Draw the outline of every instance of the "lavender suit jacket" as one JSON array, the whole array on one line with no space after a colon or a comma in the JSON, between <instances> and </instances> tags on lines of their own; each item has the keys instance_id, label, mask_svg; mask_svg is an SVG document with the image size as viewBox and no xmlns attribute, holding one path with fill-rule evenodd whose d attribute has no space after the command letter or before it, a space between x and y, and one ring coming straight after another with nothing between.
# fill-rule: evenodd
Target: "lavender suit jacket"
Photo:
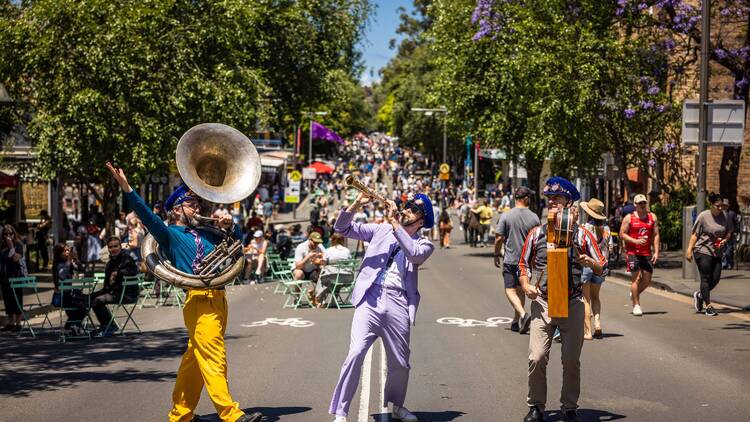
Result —
<instances>
[{"instance_id":1,"label":"lavender suit jacket","mask_svg":"<svg viewBox=\"0 0 750 422\"><path fill-rule=\"evenodd\" d=\"M342 210L337 218L334 229L345 237L369 242L351 297L351 302L355 307L360 305L367 291L372 285L386 265L392 247L396 242L400 245L406 259L406 269L405 284L410 323L414 325L416 313L420 299L418 288L418 266L427 260L434 250L434 245L428 240L416 233L411 237L402 226L395 232L390 224L370 224L352 223L353 213Z\"/></svg>"}]
</instances>

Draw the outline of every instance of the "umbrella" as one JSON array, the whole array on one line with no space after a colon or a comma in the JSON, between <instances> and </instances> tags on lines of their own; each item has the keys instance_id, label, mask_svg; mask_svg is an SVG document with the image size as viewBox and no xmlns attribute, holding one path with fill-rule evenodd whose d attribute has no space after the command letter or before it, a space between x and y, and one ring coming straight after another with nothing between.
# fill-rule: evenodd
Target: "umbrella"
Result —
<instances>
[{"instance_id":1,"label":"umbrella","mask_svg":"<svg viewBox=\"0 0 750 422\"><path fill-rule=\"evenodd\" d=\"M308 168L312 168L315 169L318 174L329 174L333 173L334 169L334 168L321 162L317 161L316 161L311 164Z\"/></svg>"}]
</instances>

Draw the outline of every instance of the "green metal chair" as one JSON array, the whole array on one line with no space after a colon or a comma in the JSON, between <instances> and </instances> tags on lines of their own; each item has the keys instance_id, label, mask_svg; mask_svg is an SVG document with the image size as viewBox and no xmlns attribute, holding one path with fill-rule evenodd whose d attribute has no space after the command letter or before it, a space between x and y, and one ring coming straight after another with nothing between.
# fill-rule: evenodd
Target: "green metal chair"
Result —
<instances>
[{"instance_id":1,"label":"green metal chair","mask_svg":"<svg viewBox=\"0 0 750 422\"><path fill-rule=\"evenodd\" d=\"M133 318L133 314L138 304L138 300L131 302L124 301L126 297L125 293L128 286L140 286L143 279L143 274L139 274L134 276L123 276L122 288L118 302L112 305L111 313L112 317L103 331L107 333L112 326L119 328L118 335L122 335L129 321L132 322L140 335L141 330L137 323ZM124 323L121 325L116 321L119 319L124 319Z\"/></svg>"},{"instance_id":2,"label":"green metal chair","mask_svg":"<svg viewBox=\"0 0 750 422\"><path fill-rule=\"evenodd\" d=\"M161 282L161 288L162 300L160 304L162 306L176 306L182 308L186 299L185 294L183 290L171 284L165 282Z\"/></svg>"},{"instance_id":3,"label":"green metal chair","mask_svg":"<svg viewBox=\"0 0 750 422\"><path fill-rule=\"evenodd\" d=\"M350 301L351 294L353 290L356 278L356 274L359 262L357 259L352 260L344 260L337 263L337 274L336 278L330 287L328 303L329 309L333 304L337 309L350 308L354 306Z\"/></svg>"},{"instance_id":4,"label":"green metal chair","mask_svg":"<svg viewBox=\"0 0 750 422\"><path fill-rule=\"evenodd\" d=\"M44 329L45 323L49 324L50 329L55 329L48 316L47 306L42 303L39 296L37 284L37 278L32 276L9 278L9 283L15 299L16 303L21 310L23 319L22 328L18 335L19 337L23 335L25 328L31 333L32 337L37 337L30 322L32 312L37 311L39 315L43 315L43 319L38 329ZM21 305L16 289L25 289L33 291L33 296L23 296L24 305ZM21 295L23 295L23 290L20 291Z\"/></svg>"},{"instance_id":5,"label":"green metal chair","mask_svg":"<svg viewBox=\"0 0 750 422\"><path fill-rule=\"evenodd\" d=\"M58 285L58 289L61 295L60 314L60 322L59 331L60 341L64 343L69 338L85 338L90 340L91 336L90 329L94 324L89 314L90 308L90 296L97 281L93 278L80 278L78 279L65 279L60 281ZM86 302L84 306L85 313L81 320L67 320L67 322L75 323L79 323L83 330L83 335L67 335L64 326L66 319L63 311L70 310L80 310L75 304L71 303L71 298L66 299L66 293L73 293L77 292L86 296Z\"/></svg>"},{"instance_id":6,"label":"green metal chair","mask_svg":"<svg viewBox=\"0 0 750 422\"><path fill-rule=\"evenodd\" d=\"M145 307L158 307L159 298L157 297L155 289L157 281L154 279L146 279L144 274L140 282L140 293L138 303L137 305L139 310Z\"/></svg>"}]
</instances>

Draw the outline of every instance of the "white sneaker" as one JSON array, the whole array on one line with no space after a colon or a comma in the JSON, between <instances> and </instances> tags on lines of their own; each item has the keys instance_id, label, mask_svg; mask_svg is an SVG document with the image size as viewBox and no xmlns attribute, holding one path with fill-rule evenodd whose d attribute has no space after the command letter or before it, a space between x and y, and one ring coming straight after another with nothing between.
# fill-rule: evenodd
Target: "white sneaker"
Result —
<instances>
[{"instance_id":1,"label":"white sneaker","mask_svg":"<svg viewBox=\"0 0 750 422\"><path fill-rule=\"evenodd\" d=\"M333 422L347 422L347 418L344 416L336 416L336 417Z\"/></svg>"},{"instance_id":2,"label":"white sneaker","mask_svg":"<svg viewBox=\"0 0 750 422\"><path fill-rule=\"evenodd\" d=\"M643 314L642 310L640 306L641 305L636 305L633 307L632 314L635 316L642 316Z\"/></svg>"},{"instance_id":3,"label":"white sneaker","mask_svg":"<svg viewBox=\"0 0 750 422\"><path fill-rule=\"evenodd\" d=\"M416 422L418 421L417 417L410 412L406 407L400 407L393 405L392 419L407 422Z\"/></svg>"}]
</instances>

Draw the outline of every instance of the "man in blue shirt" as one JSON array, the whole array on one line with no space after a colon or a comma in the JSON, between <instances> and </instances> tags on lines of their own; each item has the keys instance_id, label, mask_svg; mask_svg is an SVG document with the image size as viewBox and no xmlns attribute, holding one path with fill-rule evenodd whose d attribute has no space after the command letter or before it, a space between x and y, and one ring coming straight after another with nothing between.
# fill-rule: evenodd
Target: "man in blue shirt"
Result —
<instances>
[{"instance_id":1,"label":"man in blue shirt","mask_svg":"<svg viewBox=\"0 0 750 422\"><path fill-rule=\"evenodd\" d=\"M227 369L224 335L227 323L227 303L223 289L209 290L189 290L183 310L183 316L189 336L188 346L183 356L173 392L173 407L169 414L169 422L187 422L194 418L193 412L198 403L204 384L221 420L228 422L250 422L260 420L262 416L258 411L248 415L244 414L229 392L226 374ZM163 205L168 212L168 226L163 222L131 187L122 169L115 169L110 162L107 167L124 192L128 202L158 243L162 252L178 270L192 274L204 258L221 239L209 232L197 229L200 207L197 196L184 185L180 186ZM232 217L226 214L218 222L219 228L230 229L233 225ZM239 227L234 226L235 233L239 239Z\"/></svg>"}]
</instances>

